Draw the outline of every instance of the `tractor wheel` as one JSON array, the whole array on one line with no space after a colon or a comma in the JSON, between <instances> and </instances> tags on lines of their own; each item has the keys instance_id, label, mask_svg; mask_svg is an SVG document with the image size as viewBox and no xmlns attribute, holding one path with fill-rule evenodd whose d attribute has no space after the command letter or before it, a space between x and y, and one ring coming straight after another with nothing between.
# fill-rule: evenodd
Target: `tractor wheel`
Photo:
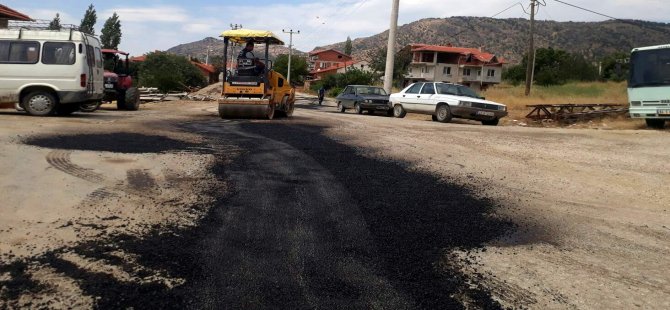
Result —
<instances>
[{"instance_id":1,"label":"tractor wheel","mask_svg":"<svg viewBox=\"0 0 670 310\"><path fill-rule=\"evenodd\" d=\"M54 114L56 110L58 103L55 97L52 93L43 91L35 91L30 93L23 98L23 102L22 106L30 115L39 116L46 116Z\"/></svg>"},{"instance_id":2,"label":"tractor wheel","mask_svg":"<svg viewBox=\"0 0 670 310\"><path fill-rule=\"evenodd\" d=\"M125 93L125 108L128 110L132 111L136 111L139 109L140 103L140 94L138 89L134 87L127 89Z\"/></svg>"},{"instance_id":3,"label":"tractor wheel","mask_svg":"<svg viewBox=\"0 0 670 310\"><path fill-rule=\"evenodd\" d=\"M117 106L118 110L125 110L126 108L126 92L121 90L116 93L116 98Z\"/></svg>"}]
</instances>

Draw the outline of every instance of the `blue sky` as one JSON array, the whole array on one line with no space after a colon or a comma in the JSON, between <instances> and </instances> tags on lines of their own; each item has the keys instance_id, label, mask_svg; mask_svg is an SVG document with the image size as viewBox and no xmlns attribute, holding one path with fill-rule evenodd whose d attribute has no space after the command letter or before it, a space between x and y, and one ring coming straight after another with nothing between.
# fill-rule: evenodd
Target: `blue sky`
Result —
<instances>
[{"instance_id":1,"label":"blue sky","mask_svg":"<svg viewBox=\"0 0 670 310\"><path fill-rule=\"evenodd\" d=\"M317 46L343 41L349 36L353 38L370 36L388 29L391 0L287 0L221 1L205 0L177 1L173 0L133 1L122 0L106 1L58 1L12 0L1 3L37 19L52 19L57 12L61 14L63 23L79 24L88 5L93 3L98 13L98 33L104 22L115 11L121 17L123 36L121 48L136 55L155 50L164 50L176 45L199 40L209 36L216 37L232 23L242 24L247 28L272 30L288 42L288 36L281 33L282 29L300 30L301 34L294 37L294 44L299 50L308 51ZM400 25L424 18L432 17L439 18L454 16L490 16L511 6L520 0L401 0L400 15ZM615 17L668 22L670 18L670 7L665 0L565 0L571 3L586 7ZM547 6L540 10L539 19L566 21L599 21L605 18L569 7L551 0L546 0ZM527 18L520 5L497 17L502 18ZM526 5L529 0L521 0Z\"/></svg>"}]
</instances>

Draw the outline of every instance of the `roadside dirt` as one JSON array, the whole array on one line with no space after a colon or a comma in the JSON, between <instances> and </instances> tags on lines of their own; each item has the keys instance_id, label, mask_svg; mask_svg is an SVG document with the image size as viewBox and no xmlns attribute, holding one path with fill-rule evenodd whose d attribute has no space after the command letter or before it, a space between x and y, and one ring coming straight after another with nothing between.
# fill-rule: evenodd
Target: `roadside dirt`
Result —
<instances>
[{"instance_id":1,"label":"roadside dirt","mask_svg":"<svg viewBox=\"0 0 670 310\"><path fill-rule=\"evenodd\" d=\"M621 308L670 309L670 270L666 267L670 246L670 192L670 148L665 147L670 131L632 130L545 129L506 126L486 127L470 121L440 124L418 115L399 120L378 115L339 114L330 106L314 107L314 98L301 96L293 119L234 121L218 120L214 102L147 103L139 112L103 111L63 118L33 118L6 110L0 111L3 126L0 142L0 308L197 308L230 305L251 308L276 305L329 308L350 305L383 308L493 307L584 309Z\"/></svg>"}]
</instances>

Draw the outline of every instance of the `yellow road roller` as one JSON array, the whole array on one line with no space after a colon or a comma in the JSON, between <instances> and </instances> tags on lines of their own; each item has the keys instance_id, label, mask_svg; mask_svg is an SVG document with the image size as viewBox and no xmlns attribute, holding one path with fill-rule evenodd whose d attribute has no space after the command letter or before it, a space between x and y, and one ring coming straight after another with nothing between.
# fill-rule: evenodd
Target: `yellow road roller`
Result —
<instances>
[{"instance_id":1,"label":"yellow road roller","mask_svg":"<svg viewBox=\"0 0 670 310\"><path fill-rule=\"evenodd\" d=\"M224 78L222 94L219 100L219 114L222 119L237 118L257 118L272 119L276 116L290 117L293 113L295 101L295 89L286 81L285 77L272 69L273 62L269 59L269 45L284 45L284 42L269 31L242 29L224 31L221 36L224 40L224 64L229 64L228 59L237 57L232 66L224 71ZM264 44L264 57L256 57L253 52L256 44ZM233 47L233 43L243 49L235 56L229 49Z\"/></svg>"}]
</instances>

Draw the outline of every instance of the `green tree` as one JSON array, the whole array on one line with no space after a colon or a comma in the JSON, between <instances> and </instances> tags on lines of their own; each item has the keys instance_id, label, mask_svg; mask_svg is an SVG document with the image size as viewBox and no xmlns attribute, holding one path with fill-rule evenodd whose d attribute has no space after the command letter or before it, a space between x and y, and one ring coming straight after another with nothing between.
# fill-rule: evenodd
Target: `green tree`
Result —
<instances>
[{"instance_id":1,"label":"green tree","mask_svg":"<svg viewBox=\"0 0 670 310\"><path fill-rule=\"evenodd\" d=\"M395 54L394 68L393 79L395 85L401 85L412 61L412 54L410 48L406 48L401 50ZM371 60L370 67L375 71L383 74L386 70L386 66L387 48L383 47L375 50L368 56Z\"/></svg>"},{"instance_id":2,"label":"green tree","mask_svg":"<svg viewBox=\"0 0 670 310\"><path fill-rule=\"evenodd\" d=\"M602 74L601 78L605 80L614 81L619 82L624 81L628 78L630 66L627 60L630 56L630 54L625 52L619 52L608 56L603 59L601 63L602 67Z\"/></svg>"},{"instance_id":3,"label":"green tree","mask_svg":"<svg viewBox=\"0 0 670 310\"><path fill-rule=\"evenodd\" d=\"M103 27L100 38L102 43L103 48L110 49L117 49L120 44L122 36L121 23L118 16L115 11L112 16L108 18Z\"/></svg>"},{"instance_id":4,"label":"green tree","mask_svg":"<svg viewBox=\"0 0 670 310\"><path fill-rule=\"evenodd\" d=\"M97 22L97 14L93 4L90 4L88 8L85 13L84 17L81 21L80 26L80 31L93 35L95 35L95 30L94 28Z\"/></svg>"},{"instance_id":5,"label":"green tree","mask_svg":"<svg viewBox=\"0 0 670 310\"><path fill-rule=\"evenodd\" d=\"M198 68L195 67L186 57L174 55L163 52L155 52L147 55L146 60L141 64L139 69L140 85L148 87L156 87L163 92L187 90L187 87L203 87L207 85L207 79Z\"/></svg>"},{"instance_id":6,"label":"green tree","mask_svg":"<svg viewBox=\"0 0 670 310\"><path fill-rule=\"evenodd\" d=\"M48 27L49 30L61 30L62 27L59 13L57 13L55 17L50 23Z\"/></svg>"},{"instance_id":7,"label":"green tree","mask_svg":"<svg viewBox=\"0 0 670 310\"><path fill-rule=\"evenodd\" d=\"M551 48L541 48L536 51L536 56L534 82L538 85L544 86L553 85L561 85L571 81L594 81L598 79L598 75L597 68L586 60L583 56L569 53L565 51ZM526 68L528 61L527 54L523 59L520 65L508 68L503 74L503 78L515 84L525 81L526 77Z\"/></svg>"},{"instance_id":8,"label":"green tree","mask_svg":"<svg viewBox=\"0 0 670 310\"><path fill-rule=\"evenodd\" d=\"M308 65L306 59L302 57L296 55L292 55L291 60L291 77L292 83L296 83L301 84L304 82L304 78L309 74ZM273 69L277 72L287 77L288 69L288 54L283 54L278 56L274 62Z\"/></svg>"},{"instance_id":9,"label":"green tree","mask_svg":"<svg viewBox=\"0 0 670 310\"><path fill-rule=\"evenodd\" d=\"M345 45L344 50L344 54L349 55L349 57L352 53L352 49L353 47L352 45L352 41L350 37L348 35Z\"/></svg>"}]
</instances>

